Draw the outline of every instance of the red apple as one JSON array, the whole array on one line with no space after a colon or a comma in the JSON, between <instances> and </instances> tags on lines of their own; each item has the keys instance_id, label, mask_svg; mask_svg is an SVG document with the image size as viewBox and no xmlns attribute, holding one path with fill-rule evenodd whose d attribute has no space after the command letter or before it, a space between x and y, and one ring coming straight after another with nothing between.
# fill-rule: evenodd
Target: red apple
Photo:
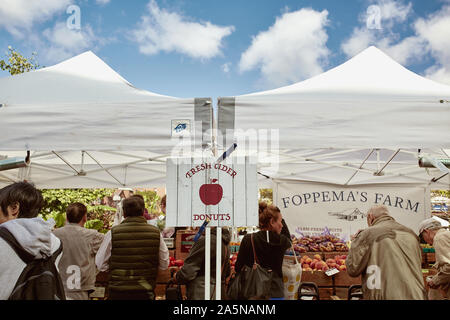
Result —
<instances>
[{"instance_id":1,"label":"red apple","mask_svg":"<svg viewBox=\"0 0 450 320\"><path fill-rule=\"evenodd\" d=\"M314 259L316 259L320 261L321 260L322 260L320 255L319 254L315 254L314 257Z\"/></svg>"},{"instance_id":2,"label":"red apple","mask_svg":"<svg viewBox=\"0 0 450 320\"><path fill-rule=\"evenodd\" d=\"M202 202L206 205L216 205L221 201L223 194L223 188L218 184L213 184L218 181L216 180L218 179L211 179L211 183L209 184L204 184L200 187L199 191L199 195Z\"/></svg>"},{"instance_id":3,"label":"red apple","mask_svg":"<svg viewBox=\"0 0 450 320\"><path fill-rule=\"evenodd\" d=\"M175 260L174 263L175 266L182 267L184 265L184 261L182 260Z\"/></svg>"}]
</instances>

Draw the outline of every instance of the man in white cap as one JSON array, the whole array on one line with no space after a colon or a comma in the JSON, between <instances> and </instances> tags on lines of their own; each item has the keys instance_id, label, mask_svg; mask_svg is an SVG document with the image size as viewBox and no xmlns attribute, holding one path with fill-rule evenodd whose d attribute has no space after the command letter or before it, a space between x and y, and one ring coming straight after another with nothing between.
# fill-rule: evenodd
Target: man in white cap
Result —
<instances>
[{"instance_id":1,"label":"man in white cap","mask_svg":"<svg viewBox=\"0 0 450 320\"><path fill-rule=\"evenodd\" d=\"M443 228L440 222L430 217L422 222L419 229L419 235L429 244L433 246L435 250L436 262L435 267L438 272L435 276L428 280L428 286L432 289L438 289L444 299L450 299L450 231ZM435 290L434 292L430 290L430 294L436 299Z\"/></svg>"}]
</instances>

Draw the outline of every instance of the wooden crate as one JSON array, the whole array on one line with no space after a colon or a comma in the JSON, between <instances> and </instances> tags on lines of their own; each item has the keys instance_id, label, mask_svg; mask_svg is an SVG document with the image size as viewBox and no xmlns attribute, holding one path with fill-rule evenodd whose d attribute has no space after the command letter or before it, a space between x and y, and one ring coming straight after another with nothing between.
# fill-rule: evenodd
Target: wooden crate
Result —
<instances>
[{"instance_id":1,"label":"wooden crate","mask_svg":"<svg viewBox=\"0 0 450 320\"><path fill-rule=\"evenodd\" d=\"M319 287L319 296L321 300L347 300L348 294L348 288L343 288L323 287Z\"/></svg>"},{"instance_id":2,"label":"wooden crate","mask_svg":"<svg viewBox=\"0 0 450 320\"><path fill-rule=\"evenodd\" d=\"M332 277L326 276L325 272L317 271L302 271L302 276L301 281L304 282L312 282L316 284L317 286L322 287L327 287L327 286L331 287L333 286L333 282Z\"/></svg>"},{"instance_id":3,"label":"wooden crate","mask_svg":"<svg viewBox=\"0 0 450 320\"><path fill-rule=\"evenodd\" d=\"M336 255L337 256L346 255L347 257L348 253L349 252L323 252L323 260L326 261L328 259L334 259Z\"/></svg>"},{"instance_id":4,"label":"wooden crate","mask_svg":"<svg viewBox=\"0 0 450 320\"><path fill-rule=\"evenodd\" d=\"M361 285L362 282L361 277L362 276L356 277L350 277L346 271L340 271L338 274L334 275L335 279L334 285L337 286L350 287L348 286L355 285Z\"/></svg>"}]
</instances>

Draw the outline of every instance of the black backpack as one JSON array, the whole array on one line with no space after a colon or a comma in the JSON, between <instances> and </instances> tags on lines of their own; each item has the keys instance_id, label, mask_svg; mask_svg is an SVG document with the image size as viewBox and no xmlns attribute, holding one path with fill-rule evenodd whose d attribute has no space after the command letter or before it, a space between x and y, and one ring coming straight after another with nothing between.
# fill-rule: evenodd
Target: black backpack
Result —
<instances>
[{"instance_id":1,"label":"black backpack","mask_svg":"<svg viewBox=\"0 0 450 320\"><path fill-rule=\"evenodd\" d=\"M19 277L11 294L8 300L66 300L63 284L55 265L55 260L62 251L62 243L58 250L50 257L42 259L35 259L33 255L24 250L22 246L17 241L13 235L4 227L0 227L0 237L4 239L12 248L16 253L26 264L26 266Z\"/></svg>"}]
</instances>

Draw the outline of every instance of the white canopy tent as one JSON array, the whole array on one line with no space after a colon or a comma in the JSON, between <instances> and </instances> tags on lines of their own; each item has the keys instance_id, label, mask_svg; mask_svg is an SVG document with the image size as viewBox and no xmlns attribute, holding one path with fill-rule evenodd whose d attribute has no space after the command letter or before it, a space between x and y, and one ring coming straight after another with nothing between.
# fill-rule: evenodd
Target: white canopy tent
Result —
<instances>
[{"instance_id":1,"label":"white canopy tent","mask_svg":"<svg viewBox=\"0 0 450 320\"><path fill-rule=\"evenodd\" d=\"M224 149L235 140L241 152L258 152L259 170L261 174L261 184L265 181L270 183L272 179L323 182L344 185L383 183L401 183L429 185L437 189L441 188L448 189L450 185L450 177L433 168L424 169L418 166L418 156L427 156L437 158L449 158L450 151L450 87L424 78L406 69L375 47L370 47L348 61L337 67L312 78L286 87L234 97L220 98L218 102L218 129Z\"/></svg>"},{"instance_id":2,"label":"white canopy tent","mask_svg":"<svg viewBox=\"0 0 450 320\"><path fill-rule=\"evenodd\" d=\"M24 179L34 182L39 188L108 187L141 187L160 186L165 184L165 158L182 145L185 151L196 147L201 149L210 143L211 136L210 132L212 113L210 98L182 99L160 95L135 88L94 54L89 51L56 65L27 73L0 79L0 158L26 155L26 150L31 150L31 165L25 168L4 171L0 171L0 186ZM173 137L174 126L181 123L186 135Z\"/></svg>"}]
</instances>

